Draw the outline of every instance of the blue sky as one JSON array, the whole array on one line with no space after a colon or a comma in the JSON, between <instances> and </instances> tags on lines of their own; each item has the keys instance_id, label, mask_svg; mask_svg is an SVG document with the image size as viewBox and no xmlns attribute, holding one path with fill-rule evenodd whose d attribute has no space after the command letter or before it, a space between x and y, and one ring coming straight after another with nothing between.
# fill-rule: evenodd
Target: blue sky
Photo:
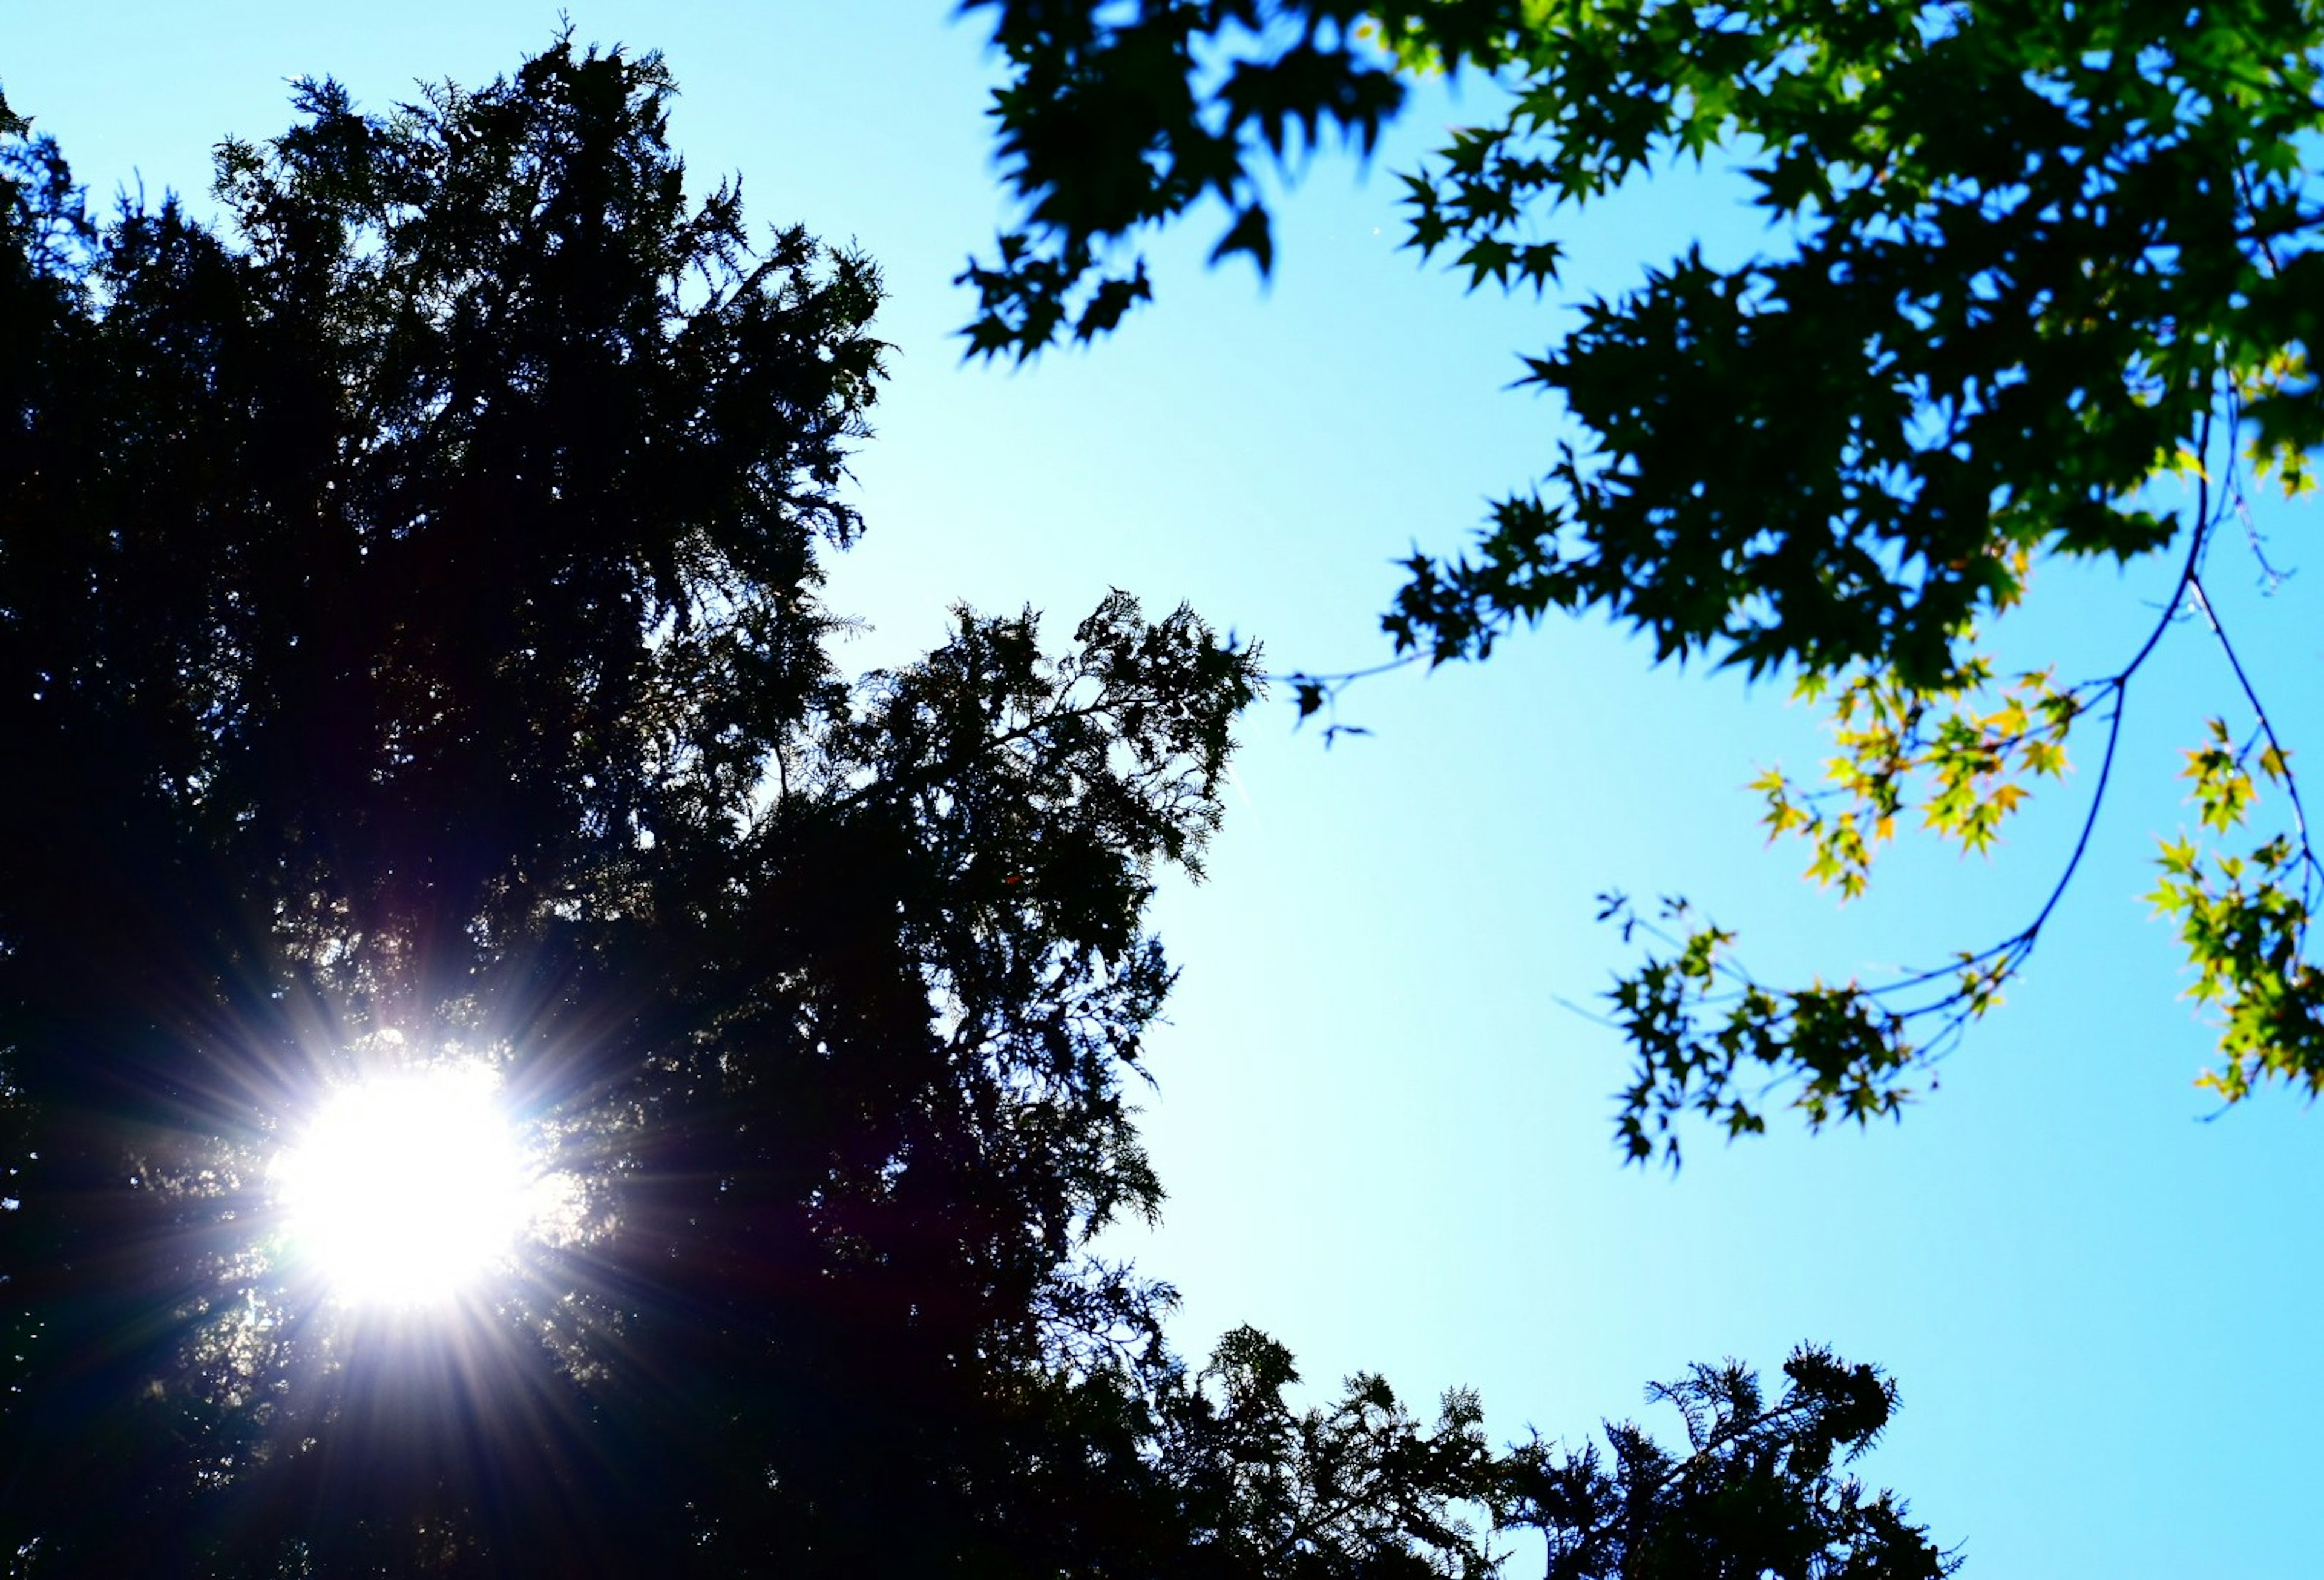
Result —
<instances>
[{"instance_id":1,"label":"blue sky","mask_svg":"<svg viewBox=\"0 0 2324 1580\"><path fill-rule=\"evenodd\" d=\"M2112 803L2028 979L1944 1067L1941 1091L1898 1127L1726 1146L1700 1134L1680 1175L1619 1166L1609 1099L1627 1068L1620 1039L1556 1003L1591 998L1628 956L1591 919L1596 892L1683 892L1742 935L1754 967L1779 981L1930 961L2013 931L2049 887L2089 789L2090 757L1984 861L1905 840L1852 908L1799 882L1800 854L1766 849L1744 782L1767 762L1812 768L1817 720L1730 675L1654 670L1637 644L1587 621L1511 640L1489 665L1386 677L1351 692L1342 716L1376 732L1326 752L1279 699L1249 718L1235 801L1203 885L1170 884L1157 919L1185 974L1153 1052L1148 1131L1171 1199L1163 1228L1121 1243L1182 1289L1184 1348L1247 1319L1290 1344L1316 1383L1373 1368L1420 1402L1451 1383L1480 1387L1497 1430L1577 1436L1692 1360L1734 1354L1773 1368L1803 1338L1890 1368L1906 1405L1867 1474L1902 1491L1979 1576L2312 1574L2310 1442L2324 1389L2305 1331L2320 1298L2319 1114L2279 1090L2221 1117L2190 1082L2210 1056L2168 927L2146 918L2153 833L2192 822L2174 772L2211 712L2240 718L2227 670L2198 630L2176 632L2135 693ZM1158 249L1159 301L1108 344L1016 370L961 365L953 335L971 309L949 279L1004 217L982 113L994 63L942 0L572 5L580 38L664 49L683 88L672 131L699 182L740 171L755 217L858 242L885 264L895 374L856 471L871 535L835 570L832 602L870 621L846 661L896 662L936 639L950 600L1047 610L1057 638L1111 585L1261 638L1278 667L1351 667L1382 656L1376 624L1411 545L1457 548L1489 497L1545 470L1560 431L1550 408L1507 386L1563 321L1558 302L1475 296L1401 251L1391 174L1489 96L1423 92L1372 167L1319 158L1279 213L1277 277L1203 268L1209 222ZM376 109L428 79L486 79L552 36L555 7L482 0L359 9L250 1L32 8L14 0L0 34L0 86L61 143L91 189L207 191L208 146L286 125L285 79L332 73ZM1685 172L1572 217L1570 294L1618 289L1692 238L1730 256L1763 240L1731 184ZM1998 635L2006 659L2108 672L2140 636L2169 577L2153 568L2050 570ZM2214 561L2214 588L2295 750L2319 738L2315 591L2301 579L2268 599L2233 541ZM2279 559L2301 565L2310 519L2291 509L2262 516Z\"/></svg>"}]
</instances>

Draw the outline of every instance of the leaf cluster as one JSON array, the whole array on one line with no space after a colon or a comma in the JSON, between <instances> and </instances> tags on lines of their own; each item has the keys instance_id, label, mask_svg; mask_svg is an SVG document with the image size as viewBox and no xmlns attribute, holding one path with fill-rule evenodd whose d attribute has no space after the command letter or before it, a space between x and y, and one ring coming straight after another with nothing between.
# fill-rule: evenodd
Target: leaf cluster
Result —
<instances>
[{"instance_id":1,"label":"leaf cluster","mask_svg":"<svg viewBox=\"0 0 2324 1580\"><path fill-rule=\"evenodd\" d=\"M1794 688L1799 700L1819 703L1831 691L1834 742L1840 753L1826 763L1826 787L1809 790L1774 767L1763 772L1749 787L1765 798L1770 840L1788 835L1805 840L1815 852L1806 875L1851 899L1864 892L1874 852L1894 837L1898 816L1918 808L1924 828L1956 842L1964 852L1989 852L2003 822L2029 799L2033 781L2063 777L2067 765L2065 740L2085 705L2078 690L2058 688L2052 670L2025 672L2001 688L1987 710L1978 693L1993 686L1991 661L1979 654L1963 661L1954 682L1936 693L1914 689L1895 674L1854 673L1833 692L1821 673L1804 675Z\"/></svg>"},{"instance_id":2,"label":"leaf cluster","mask_svg":"<svg viewBox=\"0 0 2324 1580\"><path fill-rule=\"evenodd\" d=\"M1617 1139L1628 1160L1644 1163L1659 1153L1674 1167L1682 1157L1678 1123L1691 1112L1719 1124L1729 1139L1765 1132L1767 1094L1788 1086L1788 1103L1813 1131L1841 1119L1866 1125L1877 1117L1897 1117L1917 1093L1906 1082L1923 1060L1908 1034L1911 1019L1856 983L1770 990L1742 974L1729 958L1736 935L1714 926L1695 924L1684 900L1665 900L1659 919L1684 929L1675 936L1638 915L1626 896L1602 895L1599 919L1617 924L1626 942L1641 931L1670 946L1669 954L1652 956L1607 992L1613 1021L1634 1051L1633 1078L1618 1095Z\"/></svg>"},{"instance_id":3,"label":"leaf cluster","mask_svg":"<svg viewBox=\"0 0 2324 1580\"><path fill-rule=\"evenodd\" d=\"M2167 543L2175 527L2135 497L2162 458L2191 443L2210 409L2218 370L2254 371L2301 333L2278 300L2301 216L2297 145L2310 125L2313 18L2234 7L2191 31L2167 6L1889 5L1840 17L1778 3L1734 10L1647 5L1531 7L1510 57L1512 107L1494 125L1463 133L1410 184L1415 244L1426 252L1460 245L1473 276L1551 283L1556 254L1528 239L1553 216L1674 159L1731 150L1794 244L1791 252L1722 270L1689 253L1622 298L1585 304L1582 327L1528 368L1592 437L1552 473L1554 504L1499 521L1479 559L1418 566L1389 628L1446 656L1475 648L1480 627L1557 608L1600 607L1641 627L1664 656L1707 651L1756 671L1788 664L1824 675L1866 661L1922 687L1950 681L1964 626L2018 596L2032 555L2136 556Z\"/></svg>"},{"instance_id":4,"label":"leaf cluster","mask_svg":"<svg viewBox=\"0 0 2324 1580\"><path fill-rule=\"evenodd\" d=\"M2256 1084L2274 1077L2302 1087L2311 1095L2324 1089L2324 974L2308 957L2306 946L2319 864L2306 840L2304 823L2298 833L2276 833L2241 855L2205 853L2185 836L2160 841L2158 882L2149 896L2158 914L2173 918L2197 973L2190 995L2218 1013L2224 1064L2198 1082L2231 1104L2247 1096ZM2201 823L2224 837L2246 826L2258 796L2257 779L2289 789L2290 767L2282 749L2264 735L2238 748L2223 721L2214 719L2207 745L2189 752L2186 772Z\"/></svg>"},{"instance_id":5,"label":"leaf cluster","mask_svg":"<svg viewBox=\"0 0 2324 1580\"><path fill-rule=\"evenodd\" d=\"M1214 200L1231 215L1211 261L1243 254L1265 274L1273 264L1272 225L1258 183L1266 164L1320 145L1329 126L1367 152L1404 98L1392 62L1355 38L1366 8L1353 0L1144 0L1126 9L1091 0L964 0L963 11L991 11L994 41L1010 62L1011 79L995 92L991 111L1006 179L1023 206L1021 223L1001 236L991 262L971 261L959 281L977 291L979 314L965 331L970 356L1028 358L1065 334L1084 342L1112 329L1152 291L1144 259L1117 244Z\"/></svg>"},{"instance_id":6,"label":"leaf cluster","mask_svg":"<svg viewBox=\"0 0 2324 1580\"><path fill-rule=\"evenodd\" d=\"M1756 781L1771 832L1809 841L1811 876L1852 898L1905 811L1965 849L1986 851L2036 781L2062 775L2070 725L2104 712L2107 742L2086 818L2057 887L2026 927L1944 967L1869 984L1738 993L1715 1028L1696 1023L1702 962L1729 939L1698 931L1618 983L1612 1003L1640 1058L1622 1109L1625 1148L1644 1156L1647 1116L1699 1108L1742 1132L1760 1117L1729 1085L1740 1068L1796 1081L1808 1113L1893 1112L1893 1075L1931 1059L2022 970L2090 839L2131 680L2172 621L2197 613L2211 626L2281 770L2281 745L2201 588L2203 550L2254 474L2300 494L2324 433L2324 393L2311 367L2320 257L2310 167L2323 117L2324 12L2310 4L1989 1L1826 7L1784 0L1437 0L1352 9L1286 4L1264 18L1156 5L1029 7L1082 30L1010 34L1015 82L1032 83L1176 14L1187 40L1261 53L1323 27L1351 30L1392 70L1488 73L1507 100L1403 178L1410 246L1480 286L1544 292L1559 285L1564 235L1593 202L1689 160L1735 171L1769 222L1768 245L1731 265L1689 248L1624 291L1580 302L1577 327L1525 362L1521 385L1549 396L1579 430L1535 483L1502 497L1467 552L1415 555L1383 626L1403 659L1486 658L1502 634L1555 613L1600 613L1638 632L1658 660L1701 658L1793 680L1833 708L1838 751L1819 790L1769 771ZM2255 1075L2307 1068L2306 917L2313 860L2288 776L2293 825L2229 873L2170 845L2158 903L2180 919L2201 998L2228 1006L2218 1091L2239 1098ZM2018 602L2045 557L2136 559L2176 549L2185 565L2162 623L2115 676L2062 689L2046 670L1998 688L1974 633ZM1080 279L1099 252L1176 217L1185 205L1157 202L1065 225L1037 207L1011 248L1058 266L1040 289ZM1208 56L1192 42L1175 54L1174 116L1234 143L1237 180L1263 143L1222 107ZM1092 167L1119 168L1108 128L1157 126L1104 91L1069 105ZM1046 194L1054 165L1040 144L1004 142L1020 194ZM2212 768L2196 775L2207 818L2234 820L2246 781ZM1038 293L991 274L976 336ZM1300 675L1303 717L1335 700L1341 679ZM2166 508L2157 481L2190 482L2192 508Z\"/></svg>"}]
</instances>

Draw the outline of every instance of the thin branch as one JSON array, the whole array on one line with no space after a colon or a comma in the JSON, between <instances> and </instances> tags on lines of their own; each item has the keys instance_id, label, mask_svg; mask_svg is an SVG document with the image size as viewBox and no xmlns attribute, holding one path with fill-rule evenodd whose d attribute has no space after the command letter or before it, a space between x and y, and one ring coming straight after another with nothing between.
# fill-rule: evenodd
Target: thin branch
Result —
<instances>
[{"instance_id":1,"label":"thin branch","mask_svg":"<svg viewBox=\"0 0 2324 1580\"><path fill-rule=\"evenodd\" d=\"M1922 1063L1935 1063L1959 1039L1979 1005L1973 989L1966 984L1928 1003L1897 1010L1887 1003L1895 995L1995 963L1995 984L2015 975L2031 956L2045 927L2072 883L2087 855L2109 789L2122 735L2124 712L2131 683L2170 629L2182 619L2191 602L2218 629L2201 592L2200 574L2203 558L2231 501L2222 496L2216 508L2209 472L2200 472L2191 533L2172 590L2141 642L2115 674L2074 688L2111 698L2106 739L2095 783L2069 857L2039 909L2026 926L1981 950L1963 955L1944 966L1905 975L1874 985L1846 990L1881 1007L1895 1027L1942 1014L1946 1021L1918 1053ZM1745 968L1730 958L1714 956L1713 971L1749 991L1764 991ZM1641 929L1667 946L1681 947L1681 941L1633 912L1625 918L1625 929ZM2213 440L2217 408L2206 412L2197 437L2200 453L2208 456ZM2310 873L2324 873L2306 847L2304 813L2295 805ZM1740 995L1705 995L1703 1003L1730 1002ZM2246 679L2246 695L2259 707Z\"/></svg>"},{"instance_id":2,"label":"thin branch","mask_svg":"<svg viewBox=\"0 0 2324 1580\"><path fill-rule=\"evenodd\" d=\"M1300 670L1280 675L1270 674L1260 677L1266 683L1287 686L1293 692L1300 724L1320 710L1328 714L1322 737L1327 749L1341 735L1369 735L1369 728L1338 723L1337 704L1341 693L1353 683L1406 668L1424 659L1421 651L1416 648L1387 661L1362 669L1322 674Z\"/></svg>"},{"instance_id":3,"label":"thin branch","mask_svg":"<svg viewBox=\"0 0 2324 1580\"><path fill-rule=\"evenodd\" d=\"M2194 605L2206 621L2256 718L2282 774L2300 846L2303 871L2302 892L2303 905L2311 898L2315 879L2324 872L2314 851L2298 780L2289 768L2289 754L2281 743L2269 713L2261 701L2234 645L2206 594L2199 577L2190 585Z\"/></svg>"},{"instance_id":4,"label":"thin branch","mask_svg":"<svg viewBox=\"0 0 2324 1580\"><path fill-rule=\"evenodd\" d=\"M2144 641L2124 666L2097 688L2113 694L2107 735L2096 782L2070 858L2033 920L2017 933L1978 953L1962 957L1949 968L1925 972L1865 991L1875 998L1959 973L1963 968L2016 954L2008 969L2013 973L2030 954L2047 921L2070 885L2086 854L2107 792L2119 744L2129 684L2178 619L2190 595L2200 601L2200 565L2216 524L2211 518L2210 485L2207 472L2200 476L2193 533L2171 596ZM2213 430L2213 415L2207 411L2199 438L2201 452L2208 455ZM1952 1000L1949 999L1915 1013L1930 1012Z\"/></svg>"},{"instance_id":5,"label":"thin branch","mask_svg":"<svg viewBox=\"0 0 2324 1580\"><path fill-rule=\"evenodd\" d=\"M1294 687L1316 686L1337 689L1351 683L1408 667L1426 656L1421 650L1415 649L1391 660L1369 667L1351 670L1317 674L1303 670L1282 674L1266 674L1260 678L1270 684L1281 684Z\"/></svg>"}]
</instances>

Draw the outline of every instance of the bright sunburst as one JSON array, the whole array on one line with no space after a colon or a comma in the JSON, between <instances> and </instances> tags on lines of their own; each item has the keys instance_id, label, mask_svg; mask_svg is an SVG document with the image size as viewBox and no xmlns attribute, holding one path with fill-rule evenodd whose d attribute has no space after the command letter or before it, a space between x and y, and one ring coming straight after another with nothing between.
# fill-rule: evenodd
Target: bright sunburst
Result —
<instances>
[{"instance_id":1,"label":"bright sunburst","mask_svg":"<svg viewBox=\"0 0 2324 1580\"><path fill-rule=\"evenodd\" d=\"M439 1303L466 1289L503 1263L532 1223L543 1181L499 1099L497 1076L483 1064L431 1067L378 1076L336 1090L271 1169L290 1254L341 1301L367 1306L414 1307Z\"/></svg>"}]
</instances>

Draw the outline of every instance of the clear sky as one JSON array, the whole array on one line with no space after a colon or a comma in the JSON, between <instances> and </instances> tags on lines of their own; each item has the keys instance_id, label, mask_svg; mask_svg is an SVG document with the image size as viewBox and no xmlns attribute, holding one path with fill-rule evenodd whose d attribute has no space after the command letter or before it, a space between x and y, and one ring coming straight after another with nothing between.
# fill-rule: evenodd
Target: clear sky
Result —
<instances>
[{"instance_id":1,"label":"clear sky","mask_svg":"<svg viewBox=\"0 0 2324 1580\"><path fill-rule=\"evenodd\" d=\"M1163 1229L1122 1243L1183 1290L1182 1348L1248 1319L1292 1345L1312 1381L1372 1368L1423 1405L1450 1383L1479 1386L1498 1431L1577 1436L1692 1360L1734 1354L1772 1368L1803 1338L1890 1369L1906 1405L1866 1473L1899 1489L1979 1576L2316 1574L2312 1442L2324 1390L2309 1329L2324 1294L2324 1117L2280 1090L2220 1117L2190 1081L2210 1055L2167 927L2146 919L2153 834L2191 821L2173 774L2209 713L2239 716L2229 675L2199 630L2179 631L2134 694L2113 804L2028 980L1943 1068L1942 1090L1897 1128L1726 1146L1699 1133L1682 1174L1622 1168L1610 1141L1622 1042L1556 1002L1589 1000L1628 956L1591 919L1599 890L1686 893L1742 935L1754 967L1777 981L1932 961L2014 931L2049 888L2089 786L2092 753L1987 862L1904 842L1853 908L1798 882L1799 853L1765 849L1745 781L1769 761L1813 767L1815 718L1730 676L1653 670L1636 643L1572 622L1510 641L1489 665L1381 679L1350 693L1342 717L1376 732L1326 751L1279 698L1249 718L1236 799L1203 886L1170 885L1157 920L1185 975L1153 1050L1148 1133L1172 1200ZM895 375L856 470L871 536L835 569L833 603L870 620L848 662L896 662L936 638L948 601L1045 609L1059 640L1111 585L1261 638L1279 668L1349 668L1383 656L1376 624L1409 547L1457 548L1491 495L1545 471L1560 430L1545 403L1507 387L1562 321L1558 303L1475 296L1401 252L1392 175L1465 111L1439 88L1421 96L1367 178L1351 159L1318 159L1279 213L1277 277L1203 269L1213 222L1159 249L1159 301L1109 343L1018 371L962 365L953 336L972 306L949 279L1003 217L982 110L995 65L944 0L574 3L579 38L664 50L683 88L672 131L700 183L739 171L755 217L859 242L886 266ZM61 143L89 187L207 193L209 145L286 125L285 79L329 73L380 109L425 79L488 79L552 37L554 5L479 0L361 8L251 0L59 5L0 0L0 86ZM1762 240L1731 184L1688 173L1574 217L1570 293L1617 290L1692 238L1729 257ZM2167 575L2052 571L2001 636L2010 661L2060 661L2061 679L2111 671L2151 618ZM2262 598L2241 545L2225 544L2212 579L2295 750L2319 740L2316 587ZM2306 513L2264 517L2279 560L2312 556Z\"/></svg>"}]
</instances>

